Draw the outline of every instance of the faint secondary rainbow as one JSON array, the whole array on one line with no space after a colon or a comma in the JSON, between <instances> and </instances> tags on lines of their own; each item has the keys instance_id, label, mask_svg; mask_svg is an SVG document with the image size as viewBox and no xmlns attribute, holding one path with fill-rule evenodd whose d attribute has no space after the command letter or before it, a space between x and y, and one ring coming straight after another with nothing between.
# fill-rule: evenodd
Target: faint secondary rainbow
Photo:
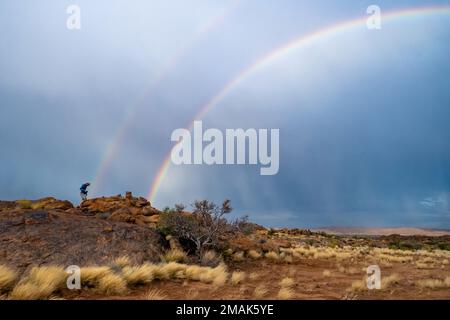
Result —
<instances>
[{"instance_id":1,"label":"faint secondary rainbow","mask_svg":"<svg viewBox=\"0 0 450 320\"><path fill-rule=\"evenodd\" d=\"M114 137L110 142L105 150L104 154L100 163L95 173L95 177L92 186L92 194L95 195L98 191L108 171L113 160L118 153L128 131L132 124L139 106L145 98L151 95L157 87L178 64L182 59L195 45L200 39L209 34L226 20L236 9L242 0L233 0L230 5L225 8L218 14L209 19L205 24L185 45L175 52L159 70L153 79L152 78L147 86L147 90L140 95L131 106L129 106L122 122Z\"/></svg>"},{"instance_id":2,"label":"faint secondary rainbow","mask_svg":"<svg viewBox=\"0 0 450 320\"><path fill-rule=\"evenodd\" d=\"M188 131L192 129L194 121L201 119L229 93L233 89L249 75L292 51L306 46L324 38L328 37L353 28L361 24L365 24L367 20L368 16L360 17L343 21L314 31L296 38L284 44L265 54L245 68L239 72L214 95L199 111L187 127ZM415 16L427 14L450 13L450 5L435 6L411 8L386 12L381 15L382 23L386 20L403 17ZM152 202L153 202L163 181L166 176L171 163L171 153L177 144L175 144L167 155L159 168L151 185L149 193L147 197Z\"/></svg>"}]
</instances>

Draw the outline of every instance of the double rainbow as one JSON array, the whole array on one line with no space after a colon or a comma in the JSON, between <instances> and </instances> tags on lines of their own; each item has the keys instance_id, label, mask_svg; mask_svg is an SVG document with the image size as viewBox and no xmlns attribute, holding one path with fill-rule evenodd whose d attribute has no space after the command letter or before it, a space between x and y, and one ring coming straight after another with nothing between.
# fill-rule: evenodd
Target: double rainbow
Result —
<instances>
[{"instance_id":1,"label":"double rainbow","mask_svg":"<svg viewBox=\"0 0 450 320\"><path fill-rule=\"evenodd\" d=\"M187 127L188 131L192 129L194 121L202 119L207 113L221 101L236 87L252 73L268 65L277 59L293 51L313 44L318 41L350 30L359 26L365 26L368 15L330 25L294 39L284 44L265 54L245 68L240 71L215 94L200 110L192 120ZM389 20L405 17L414 17L423 15L440 14L450 14L450 5L443 6L438 6L411 8L382 13L382 22ZM154 201L159 189L165 178L170 167L171 161L171 153L175 145L166 156L158 170L156 175L151 185L147 198L152 202Z\"/></svg>"}]
</instances>

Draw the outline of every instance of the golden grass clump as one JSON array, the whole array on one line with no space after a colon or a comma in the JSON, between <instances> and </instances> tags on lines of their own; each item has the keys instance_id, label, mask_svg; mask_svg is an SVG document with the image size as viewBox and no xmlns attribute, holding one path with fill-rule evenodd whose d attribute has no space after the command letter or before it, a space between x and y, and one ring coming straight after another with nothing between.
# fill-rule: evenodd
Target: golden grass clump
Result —
<instances>
[{"instance_id":1,"label":"golden grass clump","mask_svg":"<svg viewBox=\"0 0 450 320\"><path fill-rule=\"evenodd\" d=\"M279 254L273 251L270 251L265 254L265 258L272 261L278 261L280 258Z\"/></svg>"},{"instance_id":2,"label":"golden grass clump","mask_svg":"<svg viewBox=\"0 0 450 320\"><path fill-rule=\"evenodd\" d=\"M259 274L256 272L251 272L249 275L249 279L252 280L258 280L256 279L260 278L260 274Z\"/></svg>"},{"instance_id":3,"label":"golden grass clump","mask_svg":"<svg viewBox=\"0 0 450 320\"><path fill-rule=\"evenodd\" d=\"M282 300L287 300L292 299L292 298L294 295L294 290L289 287L282 287L277 294L277 299Z\"/></svg>"},{"instance_id":4,"label":"golden grass clump","mask_svg":"<svg viewBox=\"0 0 450 320\"><path fill-rule=\"evenodd\" d=\"M147 264L142 264L144 265L130 267L128 266L122 269L122 273L124 280L130 285L137 285L150 283L154 279L154 275L155 265Z\"/></svg>"},{"instance_id":5,"label":"golden grass clump","mask_svg":"<svg viewBox=\"0 0 450 320\"><path fill-rule=\"evenodd\" d=\"M217 266L218 267L213 268L209 267L203 267L196 265L190 265L185 267L184 273L186 278L191 280L198 281L205 283L211 283L215 286L221 286L225 284L228 278L228 273L225 265L222 263Z\"/></svg>"},{"instance_id":6,"label":"golden grass clump","mask_svg":"<svg viewBox=\"0 0 450 320\"><path fill-rule=\"evenodd\" d=\"M262 286L258 286L254 289L253 296L256 299L260 299L267 295L268 291L267 288L261 285Z\"/></svg>"},{"instance_id":7,"label":"golden grass clump","mask_svg":"<svg viewBox=\"0 0 450 320\"><path fill-rule=\"evenodd\" d=\"M331 271L327 270L324 270L322 274L323 274L324 277L330 277L331 275Z\"/></svg>"},{"instance_id":8,"label":"golden grass clump","mask_svg":"<svg viewBox=\"0 0 450 320\"><path fill-rule=\"evenodd\" d=\"M35 283L37 285L47 285L56 289L54 290L62 288L66 286L66 280L68 275L63 268L56 266L45 266L41 267L33 267L30 272L26 280L29 282Z\"/></svg>"},{"instance_id":9,"label":"golden grass clump","mask_svg":"<svg viewBox=\"0 0 450 320\"><path fill-rule=\"evenodd\" d=\"M394 284L398 284L401 279L399 275L397 274L391 274L393 275L386 276L381 278L381 289L386 289L388 288Z\"/></svg>"},{"instance_id":10,"label":"golden grass clump","mask_svg":"<svg viewBox=\"0 0 450 320\"><path fill-rule=\"evenodd\" d=\"M294 285L294 280L292 278L287 277L283 278L280 282L280 286L283 287L290 287Z\"/></svg>"},{"instance_id":11,"label":"golden grass clump","mask_svg":"<svg viewBox=\"0 0 450 320\"><path fill-rule=\"evenodd\" d=\"M130 258L127 256L122 256L117 258L113 261L113 265L114 265L122 269L123 268L127 266L130 266L131 264Z\"/></svg>"},{"instance_id":12,"label":"golden grass clump","mask_svg":"<svg viewBox=\"0 0 450 320\"><path fill-rule=\"evenodd\" d=\"M55 266L44 266L42 267L33 267L29 273L28 276L23 279L15 286L10 295L10 298L16 300L33 300L46 299L53 293L62 288L66 285L67 274L61 267Z\"/></svg>"},{"instance_id":13,"label":"golden grass clump","mask_svg":"<svg viewBox=\"0 0 450 320\"><path fill-rule=\"evenodd\" d=\"M165 280L177 277L180 278L184 278L185 276L185 271L187 267L187 265L178 263L176 262L168 262L170 263L156 265L154 269L154 275L155 279L164 280Z\"/></svg>"},{"instance_id":14,"label":"golden grass clump","mask_svg":"<svg viewBox=\"0 0 450 320\"><path fill-rule=\"evenodd\" d=\"M242 251L241 251L234 253L232 256L232 260L238 262L244 261L245 260L244 256L244 252Z\"/></svg>"},{"instance_id":15,"label":"golden grass clump","mask_svg":"<svg viewBox=\"0 0 450 320\"><path fill-rule=\"evenodd\" d=\"M203 252L201 256L201 264L204 266L212 266L210 267L217 266L221 261L221 259L219 255L213 250L208 250L204 252Z\"/></svg>"},{"instance_id":16,"label":"golden grass clump","mask_svg":"<svg viewBox=\"0 0 450 320\"><path fill-rule=\"evenodd\" d=\"M418 269L425 269L432 268L432 266L426 263L423 263L419 261L417 261L416 260L415 265Z\"/></svg>"},{"instance_id":17,"label":"golden grass clump","mask_svg":"<svg viewBox=\"0 0 450 320\"><path fill-rule=\"evenodd\" d=\"M53 290L52 286L44 285L38 285L34 283L28 282L23 282L16 285L10 294L8 299L17 300L39 300L46 299L52 294Z\"/></svg>"},{"instance_id":18,"label":"golden grass clump","mask_svg":"<svg viewBox=\"0 0 450 320\"><path fill-rule=\"evenodd\" d=\"M380 253L375 256L378 258L383 262L392 263L406 263L411 262L413 261L413 257L409 256L399 255L394 255L397 253L391 254L393 253L389 254Z\"/></svg>"},{"instance_id":19,"label":"golden grass clump","mask_svg":"<svg viewBox=\"0 0 450 320\"><path fill-rule=\"evenodd\" d=\"M228 279L228 274L225 269L221 268L219 268L213 272L213 276L214 276L212 284L216 287L219 287L224 286Z\"/></svg>"},{"instance_id":20,"label":"golden grass clump","mask_svg":"<svg viewBox=\"0 0 450 320\"><path fill-rule=\"evenodd\" d=\"M284 257L284 261L289 264L293 263L293 257L290 255L285 255Z\"/></svg>"},{"instance_id":21,"label":"golden grass clump","mask_svg":"<svg viewBox=\"0 0 450 320\"><path fill-rule=\"evenodd\" d=\"M227 281L229 276L226 265L223 262L216 267L214 268L208 268L209 270L207 273L207 279L208 277L212 278L212 283L215 287L224 286Z\"/></svg>"},{"instance_id":22,"label":"golden grass clump","mask_svg":"<svg viewBox=\"0 0 450 320\"><path fill-rule=\"evenodd\" d=\"M255 260L261 258L261 254L257 251L255 250L249 250L247 254L250 258L255 259Z\"/></svg>"},{"instance_id":23,"label":"golden grass clump","mask_svg":"<svg viewBox=\"0 0 450 320\"><path fill-rule=\"evenodd\" d=\"M368 288L365 281L363 280L354 280L351 285L347 290L347 291L352 292L358 291L362 291Z\"/></svg>"},{"instance_id":24,"label":"golden grass clump","mask_svg":"<svg viewBox=\"0 0 450 320\"><path fill-rule=\"evenodd\" d=\"M183 250L175 248L173 248L164 253L164 255L160 258L165 262L169 262L167 263L174 262L183 262L187 261L187 254Z\"/></svg>"},{"instance_id":25,"label":"golden grass clump","mask_svg":"<svg viewBox=\"0 0 450 320\"><path fill-rule=\"evenodd\" d=\"M167 297L162 290L156 289L152 289L146 293L145 298L147 300L163 300L167 299Z\"/></svg>"},{"instance_id":26,"label":"golden grass clump","mask_svg":"<svg viewBox=\"0 0 450 320\"><path fill-rule=\"evenodd\" d=\"M436 289L445 288L450 288L450 277L446 277L446 278L442 280L438 279L428 279L418 280L416 283L416 285L422 288Z\"/></svg>"},{"instance_id":27,"label":"golden grass clump","mask_svg":"<svg viewBox=\"0 0 450 320\"><path fill-rule=\"evenodd\" d=\"M81 268L81 284L85 286L92 287L93 287L97 286L100 280L101 279L107 275L112 273L111 269L105 266L99 266L101 267L94 266L90 266L92 267L85 267Z\"/></svg>"},{"instance_id":28,"label":"golden grass clump","mask_svg":"<svg viewBox=\"0 0 450 320\"><path fill-rule=\"evenodd\" d=\"M416 283L416 285L422 288L436 289L444 287L444 283L442 280L438 279L421 279L423 280L418 280Z\"/></svg>"},{"instance_id":29,"label":"golden grass clump","mask_svg":"<svg viewBox=\"0 0 450 320\"><path fill-rule=\"evenodd\" d=\"M125 280L121 277L118 275L110 273L106 275L99 279L97 290L99 293L107 295L117 295L125 293L127 289L127 285Z\"/></svg>"},{"instance_id":30,"label":"golden grass clump","mask_svg":"<svg viewBox=\"0 0 450 320\"><path fill-rule=\"evenodd\" d=\"M12 289L13 286L18 276L16 272L6 266L2 265L0 265L0 293L2 292L6 292Z\"/></svg>"},{"instance_id":31,"label":"golden grass clump","mask_svg":"<svg viewBox=\"0 0 450 320\"><path fill-rule=\"evenodd\" d=\"M232 285L237 285L241 283L245 280L246 276L246 273L244 272L234 271L231 276L230 281Z\"/></svg>"},{"instance_id":32,"label":"golden grass clump","mask_svg":"<svg viewBox=\"0 0 450 320\"><path fill-rule=\"evenodd\" d=\"M231 256L233 253L234 252L232 248L229 248L227 249L222 253L226 256Z\"/></svg>"}]
</instances>

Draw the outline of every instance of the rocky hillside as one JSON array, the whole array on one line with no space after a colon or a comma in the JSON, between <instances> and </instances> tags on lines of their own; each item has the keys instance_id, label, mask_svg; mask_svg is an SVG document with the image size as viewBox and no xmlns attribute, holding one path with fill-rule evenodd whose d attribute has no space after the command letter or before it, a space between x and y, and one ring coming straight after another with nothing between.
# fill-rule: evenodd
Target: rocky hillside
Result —
<instances>
[{"instance_id":1,"label":"rocky hillside","mask_svg":"<svg viewBox=\"0 0 450 320\"><path fill-rule=\"evenodd\" d=\"M24 269L31 265L56 264L67 266L72 264L81 265L103 264L109 262L125 253L133 258L137 264L146 261L158 261L163 249L162 239L153 228L158 220L160 212L151 206L147 199L133 197L131 193L127 193L125 197L120 196L97 198L84 201L79 207L74 207L70 202L49 198L36 200L0 201L0 263Z\"/></svg>"}]
</instances>

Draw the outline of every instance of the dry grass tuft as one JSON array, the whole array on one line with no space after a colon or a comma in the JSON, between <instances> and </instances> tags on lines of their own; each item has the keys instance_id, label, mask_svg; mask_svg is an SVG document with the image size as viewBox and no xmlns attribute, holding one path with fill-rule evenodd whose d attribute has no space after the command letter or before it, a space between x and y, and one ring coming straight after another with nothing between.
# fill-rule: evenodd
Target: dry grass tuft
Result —
<instances>
[{"instance_id":1,"label":"dry grass tuft","mask_svg":"<svg viewBox=\"0 0 450 320\"><path fill-rule=\"evenodd\" d=\"M92 287L93 287L97 286L100 280L101 279L112 272L111 269L105 266L99 267L94 266L90 267L87 267L81 268L81 284L85 286Z\"/></svg>"},{"instance_id":2,"label":"dry grass tuft","mask_svg":"<svg viewBox=\"0 0 450 320\"><path fill-rule=\"evenodd\" d=\"M280 258L279 254L273 251L270 251L265 254L265 258L267 258L269 260L274 261L278 261Z\"/></svg>"},{"instance_id":3,"label":"dry grass tuft","mask_svg":"<svg viewBox=\"0 0 450 320\"><path fill-rule=\"evenodd\" d=\"M62 267L54 266L44 266L42 267L33 267L25 281L33 283L39 286L47 286L55 290L60 289L66 286L66 280L68 275Z\"/></svg>"},{"instance_id":4,"label":"dry grass tuft","mask_svg":"<svg viewBox=\"0 0 450 320\"><path fill-rule=\"evenodd\" d=\"M257 259L261 258L261 253L257 252L259 251L254 250L250 250L249 252L248 250L248 256L251 258L256 260Z\"/></svg>"},{"instance_id":5,"label":"dry grass tuft","mask_svg":"<svg viewBox=\"0 0 450 320\"><path fill-rule=\"evenodd\" d=\"M237 285L241 283L245 280L246 276L246 273L244 272L234 271L232 274L231 278L230 280L232 285Z\"/></svg>"},{"instance_id":6,"label":"dry grass tuft","mask_svg":"<svg viewBox=\"0 0 450 320\"><path fill-rule=\"evenodd\" d=\"M260 274L259 274L256 272L251 272L249 275L249 279L252 280L258 280L256 279L260 278Z\"/></svg>"},{"instance_id":7,"label":"dry grass tuft","mask_svg":"<svg viewBox=\"0 0 450 320\"><path fill-rule=\"evenodd\" d=\"M0 265L0 293L2 292L6 292L11 290L18 276L16 272L13 270L3 265Z\"/></svg>"},{"instance_id":8,"label":"dry grass tuft","mask_svg":"<svg viewBox=\"0 0 450 320\"><path fill-rule=\"evenodd\" d=\"M398 284L401 279L398 274L393 274L386 277L382 277L381 280L381 289L386 289L393 285L394 284Z\"/></svg>"},{"instance_id":9,"label":"dry grass tuft","mask_svg":"<svg viewBox=\"0 0 450 320\"><path fill-rule=\"evenodd\" d=\"M209 250L204 252L203 253L201 256L201 265L206 266L214 267L218 265L221 261L221 259L219 255L213 250Z\"/></svg>"},{"instance_id":10,"label":"dry grass tuft","mask_svg":"<svg viewBox=\"0 0 450 320\"><path fill-rule=\"evenodd\" d=\"M324 277L330 277L331 275L331 271L327 270L324 270L322 274L323 274Z\"/></svg>"},{"instance_id":11,"label":"dry grass tuft","mask_svg":"<svg viewBox=\"0 0 450 320\"><path fill-rule=\"evenodd\" d=\"M363 291L367 289L367 286L365 280L355 280L357 281L353 281L351 285L347 290L349 292Z\"/></svg>"},{"instance_id":12,"label":"dry grass tuft","mask_svg":"<svg viewBox=\"0 0 450 320\"><path fill-rule=\"evenodd\" d=\"M44 266L42 267L33 267L29 273L28 276L23 279L15 286L10 295L10 298L16 300L33 300L46 299L53 293L62 288L66 285L67 274L61 267L55 266Z\"/></svg>"},{"instance_id":13,"label":"dry grass tuft","mask_svg":"<svg viewBox=\"0 0 450 320\"><path fill-rule=\"evenodd\" d=\"M187 265L178 263L176 262L169 262L169 263L157 265L154 270L154 276L156 279L165 280L173 278L185 278L185 271L187 267Z\"/></svg>"},{"instance_id":14,"label":"dry grass tuft","mask_svg":"<svg viewBox=\"0 0 450 320\"><path fill-rule=\"evenodd\" d=\"M167 262L183 262L187 261L187 255L183 250L175 248L169 250L161 257L162 261Z\"/></svg>"},{"instance_id":15,"label":"dry grass tuft","mask_svg":"<svg viewBox=\"0 0 450 320\"><path fill-rule=\"evenodd\" d=\"M294 290L293 290L289 287L282 287L279 291L277 295L277 299L282 300L287 300L291 299L294 295Z\"/></svg>"},{"instance_id":16,"label":"dry grass tuft","mask_svg":"<svg viewBox=\"0 0 450 320\"><path fill-rule=\"evenodd\" d=\"M130 285L138 285L150 283L154 278L154 274L155 266L150 264L146 264L139 266L127 267L123 268L122 273L124 280Z\"/></svg>"},{"instance_id":17,"label":"dry grass tuft","mask_svg":"<svg viewBox=\"0 0 450 320\"><path fill-rule=\"evenodd\" d=\"M113 261L113 265L118 267L118 268L122 269L127 266L130 266L131 264L130 258L127 256L122 256L118 258L117 258Z\"/></svg>"},{"instance_id":18,"label":"dry grass tuft","mask_svg":"<svg viewBox=\"0 0 450 320\"><path fill-rule=\"evenodd\" d=\"M153 289L149 291L148 291L145 296L146 300L163 300L167 299L167 297L162 290L157 289Z\"/></svg>"},{"instance_id":19,"label":"dry grass tuft","mask_svg":"<svg viewBox=\"0 0 450 320\"><path fill-rule=\"evenodd\" d=\"M53 288L49 286L43 285L38 285L34 283L29 282L20 283L16 285L8 297L13 300L37 300L46 299L52 294Z\"/></svg>"},{"instance_id":20,"label":"dry grass tuft","mask_svg":"<svg viewBox=\"0 0 450 320\"><path fill-rule=\"evenodd\" d=\"M188 279L205 283L211 283L215 286L223 286L226 282L228 278L228 273L225 265L222 263L215 268L205 267L194 265L190 265L185 267L184 274L187 279Z\"/></svg>"},{"instance_id":21,"label":"dry grass tuft","mask_svg":"<svg viewBox=\"0 0 450 320\"><path fill-rule=\"evenodd\" d=\"M244 256L244 252L242 251L241 251L234 253L232 256L232 260L238 262L244 261L245 260Z\"/></svg>"},{"instance_id":22,"label":"dry grass tuft","mask_svg":"<svg viewBox=\"0 0 450 320\"><path fill-rule=\"evenodd\" d=\"M118 275L110 273L99 279L97 290L99 293L107 295L117 295L125 293L127 291L127 287L126 282L123 278Z\"/></svg>"},{"instance_id":23,"label":"dry grass tuft","mask_svg":"<svg viewBox=\"0 0 450 320\"><path fill-rule=\"evenodd\" d=\"M450 288L450 277L446 277L444 280L436 279L428 279L418 280L416 283L416 285L422 288L437 289L446 288Z\"/></svg>"},{"instance_id":24,"label":"dry grass tuft","mask_svg":"<svg viewBox=\"0 0 450 320\"><path fill-rule=\"evenodd\" d=\"M290 287L294 285L294 280L292 278L287 277L283 278L280 282L280 286L283 287Z\"/></svg>"},{"instance_id":25,"label":"dry grass tuft","mask_svg":"<svg viewBox=\"0 0 450 320\"><path fill-rule=\"evenodd\" d=\"M256 299L260 299L267 295L268 291L264 286L257 286L254 291L253 296Z\"/></svg>"}]
</instances>

